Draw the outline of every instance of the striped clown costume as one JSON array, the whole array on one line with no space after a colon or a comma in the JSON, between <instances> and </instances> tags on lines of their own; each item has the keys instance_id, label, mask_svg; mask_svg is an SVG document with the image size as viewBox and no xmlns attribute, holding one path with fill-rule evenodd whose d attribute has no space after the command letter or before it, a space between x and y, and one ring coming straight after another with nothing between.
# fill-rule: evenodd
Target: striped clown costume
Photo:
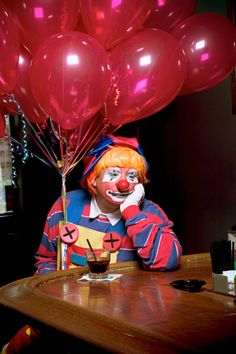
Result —
<instances>
[{"instance_id":1,"label":"striped clown costume","mask_svg":"<svg viewBox=\"0 0 236 354\"><path fill-rule=\"evenodd\" d=\"M168 271L178 268L181 254L181 245L172 229L173 224L159 206L151 201L144 198L144 190L143 185L146 181L147 164L140 146L136 138L116 137L112 135L104 135L99 143L84 157L85 169L81 181L82 189L68 192L66 196L66 209L67 221L64 220L62 197L57 200L49 212L40 246L36 254L36 274L43 274L57 270L58 254L60 258L60 269L66 269L76 266L86 266L85 252L89 249L87 239L94 249L107 248L111 253L111 263L139 260L145 270ZM140 159L143 165L136 165L136 156ZM93 172L100 163L100 170ZM106 159L110 152L114 154ZM135 156L128 156L129 152ZM57 251L60 243L60 252ZM102 180L99 176L103 175Z\"/></svg>"}]
</instances>

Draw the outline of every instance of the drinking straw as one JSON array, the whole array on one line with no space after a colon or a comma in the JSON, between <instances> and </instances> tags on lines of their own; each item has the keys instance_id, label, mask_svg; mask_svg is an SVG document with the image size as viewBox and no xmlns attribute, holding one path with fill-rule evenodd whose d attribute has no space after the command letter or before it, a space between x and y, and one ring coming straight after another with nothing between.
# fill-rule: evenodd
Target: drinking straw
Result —
<instances>
[{"instance_id":1,"label":"drinking straw","mask_svg":"<svg viewBox=\"0 0 236 354\"><path fill-rule=\"evenodd\" d=\"M96 256L90 242L88 239L86 239L90 249L93 254L95 261L97 260Z\"/></svg>"}]
</instances>

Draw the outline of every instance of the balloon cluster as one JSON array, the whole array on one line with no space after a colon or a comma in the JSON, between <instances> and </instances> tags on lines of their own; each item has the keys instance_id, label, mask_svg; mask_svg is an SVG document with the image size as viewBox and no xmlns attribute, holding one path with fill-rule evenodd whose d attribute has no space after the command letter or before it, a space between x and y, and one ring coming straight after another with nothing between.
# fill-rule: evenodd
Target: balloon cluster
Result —
<instances>
[{"instance_id":1,"label":"balloon cluster","mask_svg":"<svg viewBox=\"0 0 236 354\"><path fill-rule=\"evenodd\" d=\"M91 142L105 129L112 131L124 124L145 118L161 110L178 96L204 90L218 84L230 74L236 64L236 31L233 23L224 16L216 13L196 13L197 0L70 0L53 0L49 1L37 0L0 0L0 51L1 55L0 70L0 120L4 120L4 112L24 113L27 120L34 124L43 124L48 118L52 123L52 128L61 141L66 141L72 151L78 144L82 144L81 136L87 134L86 142ZM5 127L2 122L0 134Z\"/></svg>"}]
</instances>

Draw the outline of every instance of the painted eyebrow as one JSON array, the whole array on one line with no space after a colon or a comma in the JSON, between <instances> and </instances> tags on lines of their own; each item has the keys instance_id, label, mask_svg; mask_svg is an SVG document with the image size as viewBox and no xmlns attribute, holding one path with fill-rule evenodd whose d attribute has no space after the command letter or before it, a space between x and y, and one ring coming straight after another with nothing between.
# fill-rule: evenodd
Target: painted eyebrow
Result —
<instances>
[{"instance_id":1,"label":"painted eyebrow","mask_svg":"<svg viewBox=\"0 0 236 354\"><path fill-rule=\"evenodd\" d=\"M120 169L114 168L110 168L106 170L106 174L107 173L120 172Z\"/></svg>"},{"instance_id":2,"label":"painted eyebrow","mask_svg":"<svg viewBox=\"0 0 236 354\"><path fill-rule=\"evenodd\" d=\"M126 174L134 174L138 175L138 171L134 170L130 170L126 172L128 173Z\"/></svg>"}]
</instances>

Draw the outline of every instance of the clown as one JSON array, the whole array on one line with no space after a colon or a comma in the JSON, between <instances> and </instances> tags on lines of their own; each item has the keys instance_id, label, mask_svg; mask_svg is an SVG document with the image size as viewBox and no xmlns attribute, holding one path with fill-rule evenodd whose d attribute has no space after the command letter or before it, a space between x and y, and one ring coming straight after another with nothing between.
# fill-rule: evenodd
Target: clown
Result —
<instances>
[{"instance_id":1,"label":"clown","mask_svg":"<svg viewBox=\"0 0 236 354\"><path fill-rule=\"evenodd\" d=\"M81 189L67 193L66 202L66 209L67 221L63 220L63 205L61 197L56 201L48 215L41 243L36 256L37 275L57 270L57 251L60 243L60 268L65 269L75 266L86 266L85 252L89 249L87 239L94 249L108 248L111 252L111 262L135 261L141 261L143 268L148 270L161 271L176 269L179 264L181 253L181 246L172 228L173 224L158 205L144 198L145 194L144 186L148 181L146 176L148 167L141 148L136 138L130 138L116 137L112 135L104 135L99 143L87 155L84 159L85 169L81 181Z\"/></svg>"},{"instance_id":2,"label":"clown","mask_svg":"<svg viewBox=\"0 0 236 354\"><path fill-rule=\"evenodd\" d=\"M176 269L179 265L181 253L181 246L172 228L173 224L158 205L144 198L145 194L144 186L148 181L146 176L148 167L140 146L135 138L125 138L105 135L94 149L84 158L85 168L81 181L81 189L67 193L65 204L61 197L55 202L48 214L40 246L36 255L36 274L44 274L58 270L58 255L60 268L65 269L76 266L86 266L85 252L89 249L87 239L94 249L108 248L111 253L111 262L139 261L145 270L166 271ZM1 354L12 354L19 353L21 349L31 345L36 340L40 334L38 330L29 326L23 326L3 349ZM63 207L66 203L66 221Z\"/></svg>"}]
</instances>

